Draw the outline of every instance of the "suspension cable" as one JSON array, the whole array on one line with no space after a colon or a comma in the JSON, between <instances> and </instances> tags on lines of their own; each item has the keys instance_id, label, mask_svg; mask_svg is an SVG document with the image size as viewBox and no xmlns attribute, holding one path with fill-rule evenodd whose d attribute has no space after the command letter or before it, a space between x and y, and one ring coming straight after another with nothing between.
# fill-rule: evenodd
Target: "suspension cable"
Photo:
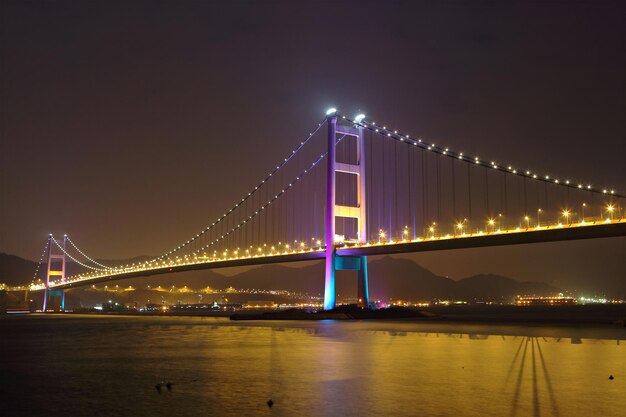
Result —
<instances>
[{"instance_id":1,"label":"suspension cable","mask_svg":"<svg viewBox=\"0 0 626 417\"><path fill-rule=\"evenodd\" d=\"M51 239L56 246L68 257L73 261L78 264L89 269L90 269L103 272L109 271L107 269L97 268L91 266L83 263L75 258L67 252L65 248L64 248L59 244L57 240L52 237L51 238Z\"/></svg>"},{"instance_id":2,"label":"suspension cable","mask_svg":"<svg viewBox=\"0 0 626 417\"><path fill-rule=\"evenodd\" d=\"M37 279L39 272L39 270L43 261L43 259L49 247L50 241L48 237L45 244L38 263L35 269L35 271L32 279L32 283L34 283Z\"/></svg>"},{"instance_id":3,"label":"suspension cable","mask_svg":"<svg viewBox=\"0 0 626 417\"><path fill-rule=\"evenodd\" d=\"M593 194L598 194L609 195L621 198L626 198L626 195L617 193L615 190L606 188L600 189L596 189L589 184L587 185L568 180L562 181L549 175L538 175L528 170L526 171L518 170L510 166L499 165L492 161L489 163L477 157L473 159L464 155L462 152L456 152L448 149L433 145L428 145L420 139L414 140L408 135L404 135L369 122L364 120L357 122L345 116L340 116L345 120L358 126L363 127L381 136L389 138L393 140L406 143L408 145L419 146L440 155L458 159L463 161L510 174L543 182L573 189L583 190Z\"/></svg>"},{"instance_id":4,"label":"suspension cable","mask_svg":"<svg viewBox=\"0 0 626 417\"><path fill-rule=\"evenodd\" d=\"M326 118L323 121L319 123L316 129L308 135L306 139L299 144L285 159L259 183L229 210L226 212L210 225L206 227L199 233L177 247L156 258L151 261L153 263L163 259L185 247L212 229L219 224L231 213L255 194L263 185L286 165L310 140L321 128L325 124Z\"/></svg>"},{"instance_id":5,"label":"suspension cable","mask_svg":"<svg viewBox=\"0 0 626 417\"><path fill-rule=\"evenodd\" d=\"M110 270L114 268L104 265L94 260L85 254L82 250L78 248L70 238L70 237L66 235L67 239L74 248L75 249L84 257L88 260L97 265L104 268Z\"/></svg>"},{"instance_id":6,"label":"suspension cable","mask_svg":"<svg viewBox=\"0 0 626 417\"><path fill-rule=\"evenodd\" d=\"M293 180L272 198L265 203L258 209L240 223L229 230L208 244L193 252L195 257L199 252L207 249L230 235L238 229L242 227L255 218L270 205L276 201L313 169L328 155L328 151L326 151L306 169L305 169ZM341 142L347 135L345 135L338 139L337 144Z\"/></svg>"}]
</instances>

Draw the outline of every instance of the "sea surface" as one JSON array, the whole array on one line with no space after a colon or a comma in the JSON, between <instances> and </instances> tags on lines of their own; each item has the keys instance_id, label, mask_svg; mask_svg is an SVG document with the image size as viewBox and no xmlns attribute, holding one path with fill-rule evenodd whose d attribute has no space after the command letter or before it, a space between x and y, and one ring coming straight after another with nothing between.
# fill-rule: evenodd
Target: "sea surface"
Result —
<instances>
[{"instance_id":1,"label":"sea surface","mask_svg":"<svg viewBox=\"0 0 626 417\"><path fill-rule=\"evenodd\" d=\"M32 315L0 318L0 416L12 416L388 416L626 416L626 329L618 327L459 324L411 321L232 322L223 318L144 317L81 315ZM154 386L170 381L171 391L164 384L159 392Z\"/></svg>"}]
</instances>

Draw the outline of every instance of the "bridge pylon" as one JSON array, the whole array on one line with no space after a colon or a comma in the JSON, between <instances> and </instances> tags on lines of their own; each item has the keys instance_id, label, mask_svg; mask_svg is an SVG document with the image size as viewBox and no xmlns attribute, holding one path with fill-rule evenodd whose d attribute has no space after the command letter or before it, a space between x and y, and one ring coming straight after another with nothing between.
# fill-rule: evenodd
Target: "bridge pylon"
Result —
<instances>
[{"instance_id":1,"label":"bridge pylon","mask_svg":"<svg viewBox=\"0 0 626 417\"><path fill-rule=\"evenodd\" d=\"M366 174L364 136L364 128L360 126L350 126L338 125L336 111L327 112L328 130L328 149L326 218L325 216L326 229L325 244L326 242L324 309L328 310L334 308L336 303L336 287L335 283L337 270L355 270L358 274L358 291L357 298L359 307L366 308L369 304L367 256L338 256L336 252L337 237L336 232L336 221L337 217L356 219L357 223L357 240L361 243L367 243L366 190ZM336 176L337 172L352 175L356 175L357 201L355 206L336 205ZM337 143L337 135L356 137L356 165L337 160L336 147Z\"/></svg>"},{"instance_id":2,"label":"bridge pylon","mask_svg":"<svg viewBox=\"0 0 626 417\"><path fill-rule=\"evenodd\" d=\"M51 289L49 287L51 279L60 279L61 282L65 282L66 272L66 256L65 252L67 240L67 236L65 235L62 242L59 242L60 248L57 245L52 235L50 235L48 245L48 257L46 277L42 311L46 313L49 302L56 299L60 300L58 306L61 311L65 311L65 295L62 289L57 290ZM53 308L54 310L56 307L56 302Z\"/></svg>"}]
</instances>

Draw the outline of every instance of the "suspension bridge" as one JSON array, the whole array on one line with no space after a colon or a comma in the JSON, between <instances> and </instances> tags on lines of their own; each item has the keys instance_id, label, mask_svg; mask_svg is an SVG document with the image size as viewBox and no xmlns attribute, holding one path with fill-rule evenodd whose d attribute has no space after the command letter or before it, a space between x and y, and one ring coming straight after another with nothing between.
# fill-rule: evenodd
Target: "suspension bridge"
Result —
<instances>
[{"instance_id":1,"label":"suspension bridge","mask_svg":"<svg viewBox=\"0 0 626 417\"><path fill-rule=\"evenodd\" d=\"M368 283L367 256L375 255L608 237L626 236L626 217L622 206L626 196L609 187L597 187L577 179L536 172L515 165L465 154L418 137L413 137L369 120L361 114L351 119L330 108L325 118L263 178L213 221L187 240L151 260L119 266L106 265L87 255L66 235L58 239L50 235L46 241L31 285L11 290L44 291L44 312L50 299L55 297L63 311L65 289L108 281L202 269L325 259L324 310L335 307L335 271L341 270L357 271L359 307L368 307ZM66 265L71 261L82 269L80 273L68 275Z\"/></svg>"}]
</instances>

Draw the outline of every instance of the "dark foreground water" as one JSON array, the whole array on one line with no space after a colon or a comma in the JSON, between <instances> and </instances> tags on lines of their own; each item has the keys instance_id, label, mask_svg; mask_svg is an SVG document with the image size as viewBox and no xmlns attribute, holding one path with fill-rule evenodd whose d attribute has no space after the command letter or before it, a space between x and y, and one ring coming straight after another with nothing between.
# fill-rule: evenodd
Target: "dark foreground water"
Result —
<instances>
[{"instance_id":1,"label":"dark foreground water","mask_svg":"<svg viewBox=\"0 0 626 417\"><path fill-rule=\"evenodd\" d=\"M64 316L0 317L0 345L1 395L0 416L357 416L376 415L403 416L626 416L626 333L626 329L617 327L587 327L511 326L401 322L233 322L219 318ZM172 382L172 390L157 391L154 385L163 380ZM271 398L275 405L270 409L265 403Z\"/></svg>"}]
</instances>

